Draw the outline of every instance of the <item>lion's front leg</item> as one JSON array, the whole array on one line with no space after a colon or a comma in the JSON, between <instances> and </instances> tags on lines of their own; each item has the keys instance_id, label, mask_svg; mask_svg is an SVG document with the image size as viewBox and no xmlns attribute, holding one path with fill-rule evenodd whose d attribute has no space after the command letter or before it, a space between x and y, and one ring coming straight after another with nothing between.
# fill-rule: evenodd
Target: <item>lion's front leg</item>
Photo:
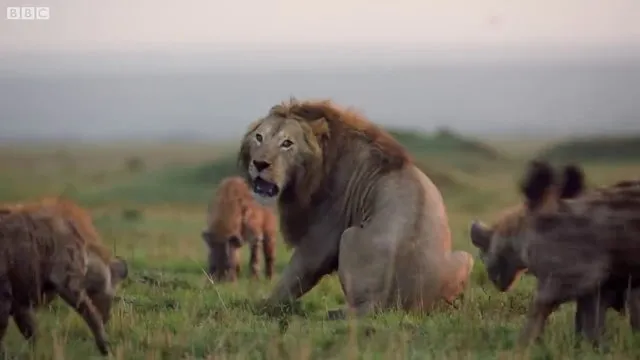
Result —
<instances>
[{"instance_id":1,"label":"lion's front leg","mask_svg":"<svg viewBox=\"0 0 640 360\"><path fill-rule=\"evenodd\" d=\"M295 301L313 288L323 276L334 271L334 254L326 254L318 253L314 254L302 248L296 248L287 267L284 270L275 288L272 292L268 300L270 304L289 303Z\"/></svg>"}]
</instances>

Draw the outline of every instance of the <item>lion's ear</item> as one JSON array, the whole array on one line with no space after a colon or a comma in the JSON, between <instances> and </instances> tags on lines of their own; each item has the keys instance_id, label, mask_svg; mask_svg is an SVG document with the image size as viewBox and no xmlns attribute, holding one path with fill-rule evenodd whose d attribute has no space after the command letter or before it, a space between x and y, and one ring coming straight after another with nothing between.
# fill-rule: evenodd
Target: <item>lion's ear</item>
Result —
<instances>
[{"instance_id":1,"label":"lion's ear","mask_svg":"<svg viewBox=\"0 0 640 360\"><path fill-rule=\"evenodd\" d=\"M312 132L315 136L318 141L321 141L329 137L329 124L325 118L318 118L320 119L313 120L307 123L311 129Z\"/></svg>"},{"instance_id":2,"label":"lion's ear","mask_svg":"<svg viewBox=\"0 0 640 360\"><path fill-rule=\"evenodd\" d=\"M291 114L301 119L311 122L322 119L328 117L327 110L327 106L323 103L316 104L314 103L302 103L291 106L290 110Z\"/></svg>"},{"instance_id":3,"label":"lion's ear","mask_svg":"<svg viewBox=\"0 0 640 360\"><path fill-rule=\"evenodd\" d=\"M274 116L285 117L287 113L287 107L282 104L278 104L271 107L268 113L270 116ZM291 100L294 101L296 100Z\"/></svg>"}]
</instances>

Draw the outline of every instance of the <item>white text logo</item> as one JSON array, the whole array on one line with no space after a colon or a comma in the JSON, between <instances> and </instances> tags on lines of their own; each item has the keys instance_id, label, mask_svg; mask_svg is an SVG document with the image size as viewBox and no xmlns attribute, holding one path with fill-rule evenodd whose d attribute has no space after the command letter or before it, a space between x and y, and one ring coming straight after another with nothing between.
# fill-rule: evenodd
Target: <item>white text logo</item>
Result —
<instances>
[{"instance_id":1,"label":"white text logo","mask_svg":"<svg viewBox=\"0 0 640 360\"><path fill-rule=\"evenodd\" d=\"M48 20L50 16L50 11L49 7L7 7L6 13L9 20Z\"/></svg>"}]
</instances>

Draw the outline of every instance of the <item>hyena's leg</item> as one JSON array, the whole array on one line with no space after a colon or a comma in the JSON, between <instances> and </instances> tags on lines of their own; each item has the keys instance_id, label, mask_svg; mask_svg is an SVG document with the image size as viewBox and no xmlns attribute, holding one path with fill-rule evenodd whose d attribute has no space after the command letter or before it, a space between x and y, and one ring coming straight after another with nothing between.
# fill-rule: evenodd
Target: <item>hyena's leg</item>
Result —
<instances>
[{"instance_id":1,"label":"hyena's leg","mask_svg":"<svg viewBox=\"0 0 640 360\"><path fill-rule=\"evenodd\" d=\"M107 355L109 346L103 320L86 293L84 286L84 280L85 276L82 270L72 264L58 262L54 267L50 280L55 286L59 296L79 314L82 316L92 332L94 336L96 344L101 354Z\"/></svg>"},{"instance_id":2,"label":"hyena's leg","mask_svg":"<svg viewBox=\"0 0 640 360\"><path fill-rule=\"evenodd\" d=\"M29 307L13 305L15 306L12 309L13 319L20 332L24 338L30 340L34 343L36 342L36 329L35 318L33 310Z\"/></svg>"},{"instance_id":3,"label":"hyena's leg","mask_svg":"<svg viewBox=\"0 0 640 360\"><path fill-rule=\"evenodd\" d=\"M530 306L526 323L519 336L518 345L522 347L529 345L533 341L538 340L543 332L548 318L552 312L556 310L566 299L562 298L562 284L560 280L548 279L538 279L538 283L535 294Z\"/></svg>"},{"instance_id":4,"label":"hyena's leg","mask_svg":"<svg viewBox=\"0 0 640 360\"><path fill-rule=\"evenodd\" d=\"M631 288L626 294L626 302L630 324L633 331L640 331L640 288Z\"/></svg>"},{"instance_id":5,"label":"hyena's leg","mask_svg":"<svg viewBox=\"0 0 640 360\"><path fill-rule=\"evenodd\" d=\"M610 306L613 298L609 295L615 296L615 293L607 293L606 289L602 294L600 291L585 295L577 299L577 304L575 318L576 332L581 334L594 345L598 345L604 329L606 311Z\"/></svg>"},{"instance_id":6,"label":"hyena's leg","mask_svg":"<svg viewBox=\"0 0 640 360\"><path fill-rule=\"evenodd\" d=\"M254 241L250 243L250 250L249 269L251 276L251 277L255 279L259 277L258 273L259 271L259 243L255 241Z\"/></svg>"},{"instance_id":7,"label":"hyena's leg","mask_svg":"<svg viewBox=\"0 0 640 360\"><path fill-rule=\"evenodd\" d=\"M240 260L239 256L240 254L240 248L232 246L228 246L228 260L229 264L226 276L227 280L232 281L230 282L235 282L240 275L241 271Z\"/></svg>"},{"instance_id":8,"label":"hyena's leg","mask_svg":"<svg viewBox=\"0 0 640 360\"><path fill-rule=\"evenodd\" d=\"M0 356L4 356L5 349L3 344L3 340L8 326L9 319L11 315L12 300L12 288L8 276L4 275L0 275Z\"/></svg>"},{"instance_id":9,"label":"hyena's leg","mask_svg":"<svg viewBox=\"0 0 640 360\"><path fill-rule=\"evenodd\" d=\"M212 277L216 276L217 268L217 262L218 254L217 256L216 251L213 247L209 247L208 264L208 275Z\"/></svg>"},{"instance_id":10,"label":"hyena's leg","mask_svg":"<svg viewBox=\"0 0 640 360\"><path fill-rule=\"evenodd\" d=\"M262 245L264 264L265 277L269 279L273 278L275 255L275 243L276 239L275 234L265 234Z\"/></svg>"}]
</instances>

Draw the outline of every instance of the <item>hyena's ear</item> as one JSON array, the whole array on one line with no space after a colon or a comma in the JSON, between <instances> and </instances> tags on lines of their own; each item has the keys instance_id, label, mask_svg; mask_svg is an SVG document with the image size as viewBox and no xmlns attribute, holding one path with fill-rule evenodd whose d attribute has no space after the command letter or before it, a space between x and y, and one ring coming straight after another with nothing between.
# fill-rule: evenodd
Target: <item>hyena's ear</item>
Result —
<instances>
[{"instance_id":1,"label":"hyena's ear","mask_svg":"<svg viewBox=\"0 0 640 360\"><path fill-rule=\"evenodd\" d=\"M212 239L212 234L207 230L203 230L201 233L201 237L204 242L208 245L211 245Z\"/></svg>"},{"instance_id":2,"label":"hyena's ear","mask_svg":"<svg viewBox=\"0 0 640 360\"><path fill-rule=\"evenodd\" d=\"M243 245L244 244L243 239L240 238L240 237L233 235L228 240L230 245L234 248L241 248Z\"/></svg>"},{"instance_id":3,"label":"hyena's ear","mask_svg":"<svg viewBox=\"0 0 640 360\"><path fill-rule=\"evenodd\" d=\"M564 199L568 199L573 198L579 195L584 192L585 188L585 178L583 170L579 166L573 165L566 165L563 170L563 182L561 186L560 194L560 198Z\"/></svg>"},{"instance_id":4,"label":"hyena's ear","mask_svg":"<svg viewBox=\"0 0 640 360\"><path fill-rule=\"evenodd\" d=\"M534 160L529 163L526 174L520 185L520 191L524 196L529 210L536 210L542 206L551 194L555 183L555 174L551 165L544 161Z\"/></svg>"},{"instance_id":5,"label":"hyena's ear","mask_svg":"<svg viewBox=\"0 0 640 360\"><path fill-rule=\"evenodd\" d=\"M485 251L489 248L492 234L490 229L485 225L481 222L475 220L471 222L470 229L470 236L472 244L480 250Z\"/></svg>"},{"instance_id":6,"label":"hyena's ear","mask_svg":"<svg viewBox=\"0 0 640 360\"><path fill-rule=\"evenodd\" d=\"M128 277L128 265L126 261L120 257L116 257L115 259L111 261L109 265L111 273L112 284L116 284L120 282Z\"/></svg>"}]
</instances>

